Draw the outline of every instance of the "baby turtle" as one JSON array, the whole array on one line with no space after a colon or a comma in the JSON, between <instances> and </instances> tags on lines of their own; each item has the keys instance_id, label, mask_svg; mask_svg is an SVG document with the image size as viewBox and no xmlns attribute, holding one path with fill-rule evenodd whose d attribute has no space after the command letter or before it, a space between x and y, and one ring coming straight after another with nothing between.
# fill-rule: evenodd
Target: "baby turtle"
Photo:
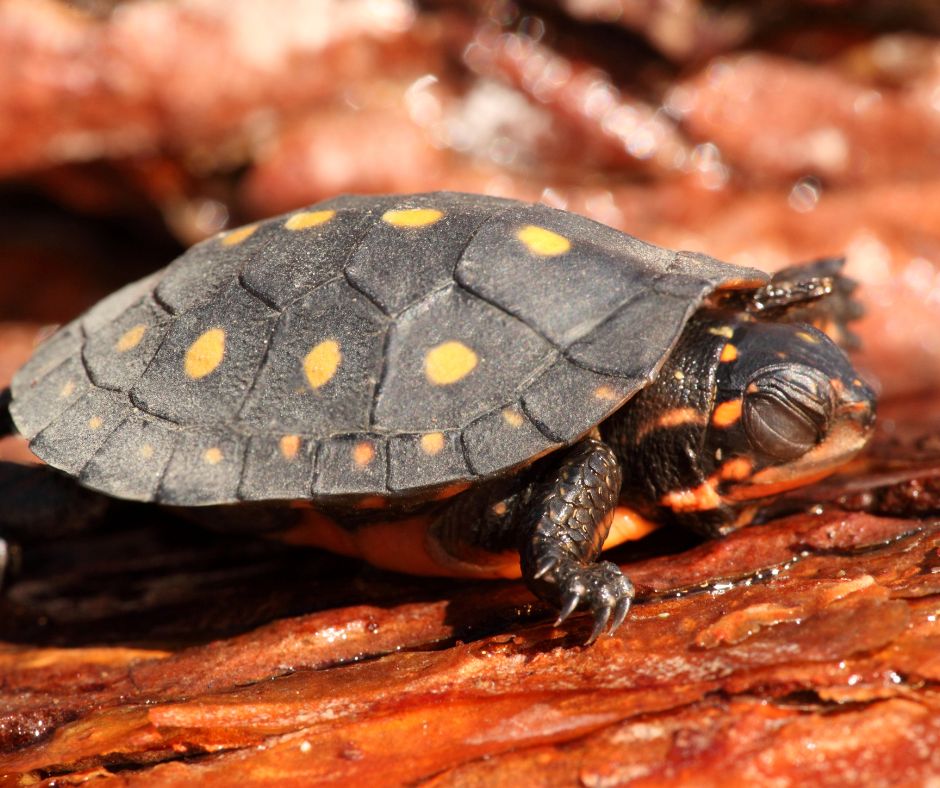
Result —
<instances>
[{"instance_id":1,"label":"baby turtle","mask_svg":"<svg viewBox=\"0 0 940 788\"><path fill-rule=\"evenodd\" d=\"M44 342L13 380L8 413L37 456L87 487L111 496L192 509L221 528L252 526L291 542L318 545L400 571L463 576L522 576L536 595L560 609L559 622L580 606L591 610L595 624L590 640L622 624L635 592L617 565L597 560L602 548L623 539L626 523L674 522L716 536L750 522L764 499L829 474L863 448L874 422L874 398L835 342L857 310L837 259L789 269L774 277L694 253L665 250L571 213L504 199L447 192L415 195L347 196L219 235L194 247L166 268L113 294Z\"/></svg>"}]
</instances>

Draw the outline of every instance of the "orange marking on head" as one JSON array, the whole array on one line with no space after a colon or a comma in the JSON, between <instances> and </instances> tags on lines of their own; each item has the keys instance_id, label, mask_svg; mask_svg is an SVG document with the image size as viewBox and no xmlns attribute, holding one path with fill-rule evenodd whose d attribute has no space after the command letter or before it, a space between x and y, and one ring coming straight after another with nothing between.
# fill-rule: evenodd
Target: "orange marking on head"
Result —
<instances>
[{"instance_id":1,"label":"orange marking on head","mask_svg":"<svg viewBox=\"0 0 940 788\"><path fill-rule=\"evenodd\" d=\"M734 334L734 329L729 326L720 326L718 327L709 327L707 330L710 334L723 337L730 340Z\"/></svg>"},{"instance_id":2,"label":"orange marking on head","mask_svg":"<svg viewBox=\"0 0 940 788\"><path fill-rule=\"evenodd\" d=\"M361 441L353 446L352 456L355 463L358 467L363 468L367 466L375 457L375 450L373 444L368 441Z\"/></svg>"},{"instance_id":3,"label":"orange marking on head","mask_svg":"<svg viewBox=\"0 0 940 788\"><path fill-rule=\"evenodd\" d=\"M717 406L713 412L711 421L714 426L721 427L729 427L738 421L742 414L742 401L739 399L724 402Z\"/></svg>"},{"instance_id":4,"label":"orange marking on head","mask_svg":"<svg viewBox=\"0 0 940 788\"><path fill-rule=\"evenodd\" d=\"M720 468L718 474L719 479L724 480L739 481L749 477L753 469L753 463L747 459L742 457L738 457L727 461Z\"/></svg>"},{"instance_id":5,"label":"orange marking on head","mask_svg":"<svg viewBox=\"0 0 940 788\"><path fill-rule=\"evenodd\" d=\"M284 459L291 460L295 458L300 448L301 440L299 436L295 434L289 434L281 437L279 443L280 452Z\"/></svg>"},{"instance_id":6,"label":"orange marking on head","mask_svg":"<svg viewBox=\"0 0 940 788\"><path fill-rule=\"evenodd\" d=\"M829 381L830 386L837 395L841 396L845 390L845 386L841 379L837 378L831 378Z\"/></svg>"},{"instance_id":7,"label":"orange marking on head","mask_svg":"<svg viewBox=\"0 0 940 788\"><path fill-rule=\"evenodd\" d=\"M503 501L499 501L491 506L491 510L495 515L500 516L504 515L507 511L507 504Z\"/></svg>"},{"instance_id":8,"label":"orange marking on head","mask_svg":"<svg viewBox=\"0 0 940 788\"><path fill-rule=\"evenodd\" d=\"M660 503L676 512L689 512L709 510L717 508L721 503L721 499L711 482L705 482L694 488L675 491L668 493L661 498Z\"/></svg>"},{"instance_id":9,"label":"orange marking on head","mask_svg":"<svg viewBox=\"0 0 940 788\"><path fill-rule=\"evenodd\" d=\"M664 412L656 418L645 422L637 429L636 438L637 443L647 435L659 429L669 429L685 425L705 424L705 418L699 411L693 408L675 408Z\"/></svg>"},{"instance_id":10,"label":"orange marking on head","mask_svg":"<svg viewBox=\"0 0 940 788\"><path fill-rule=\"evenodd\" d=\"M735 361L738 357L738 351L735 345L734 345L729 342L723 348L720 357L720 361L727 363Z\"/></svg>"},{"instance_id":11,"label":"orange marking on head","mask_svg":"<svg viewBox=\"0 0 940 788\"><path fill-rule=\"evenodd\" d=\"M837 469L832 468L796 476L772 483L762 483L758 482L734 488L726 493L725 497L730 500L739 501L768 497L819 481L831 475ZM753 478L759 480L759 474Z\"/></svg>"}]
</instances>

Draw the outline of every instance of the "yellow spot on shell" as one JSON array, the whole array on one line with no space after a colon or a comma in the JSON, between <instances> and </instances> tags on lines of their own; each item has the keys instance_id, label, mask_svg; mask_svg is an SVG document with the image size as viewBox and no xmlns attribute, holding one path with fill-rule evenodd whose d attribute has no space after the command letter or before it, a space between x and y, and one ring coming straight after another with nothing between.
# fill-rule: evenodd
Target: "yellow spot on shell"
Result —
<instances>
[{"instance_id":1,"label":"yellow spot on shell","mask_svg":"<svg viewBox=\"0 0 940 788\"><path fill-rule=\"evenodd\" d=\"M594 396L598 399L608 401L612 401L619 398L617 392L612 387L605 385L600 385L594 391Z\"/></svg>"},{"instance_id":2,"label":"yellow spot on shell","mask_svg":"<svg viewBox=\"0 0 940 788\"><path fill-rule=\"evenodd\" d=\"M103 422L100 416L92 416L87 423L89 428L93 430L97 430L102 426Z\"/></svg>"},{"instance_id":3,"label":"yellow spot on shell","mask_svg":"<svg viewBox=\"0 0 940 788\"><path fill-rule=\"evenodd\" d=\"M386 211L381 218L386 223L399 228L411 228L427 226L435 223L443 218L444 214L440 210L428 208L415 208L411 209L399 209Z\"/></svg>"},{"instance_id":4,"label":"yellow spot on shell","mask_svg":"<svg viewBox=\"0 0 940 788\"><path fill-rule=\"evenodd\" d=\"M516 428L521 427L524 422L524 418L518 411L511 409L505 409L502 413L504 421L511 427Z\"/></svg>"},{"instance_id":5,"label":"yellow spot on shell","mask_svg":"<svg viewBox=\"0 0 940 788\"><path fill-rule=\"evenodd\" d=\"M423 435L420 441L422 450L428 455L433 456L438 454L443 450L445 442L444 435L439 432L434 432Z\"/></svg>"},{"instance_id":6,"label":"yellow spot on shell","mask_svg":"<svg viewBox=\"0 0 940 788\"><path fill-rule=\"evenodd\" d=\"M289 434L281 437L279 444L280 451L285 460L291 460L295 458L299 450L301 442L299 435Z\"/></svg>"},{"instance_id":7,"label":"yellow spot on shell","mask_svg":"<svg viewBox=\"0 0 940 788\"><path fill-rule=\"evenodd\" d=\"M738 357L738 351L735 345L734 345L729 342L723 348L720 357L720 362L734 362Z\"/></svg>"},{"instance_id":8,"label":"yellow spot on shell","mask_svg":"<svg viewBox=\"0 0 940 788\"><path fill-rule=\"evenodd\" d=\"M222 237L221 243L226 246L233 246L242 242L252 235L257 229L257 225L249 225L233 230Z\"/></svg>"},{"instance_id":9,"label":"yellow spot on shell","mask_svg":"<svg viewBox=\"0 0 940 788\"><path fill-rule=\"evenodd\" d=\"M723 402L716 407L712 415L712 424L719 427L729 427L740 419L742 412L742 403L740 399Z\"/></svg>"},{"instance_id":10,"label":"yellow spot on shell","mask_svg":"<svg viewBox=\"0 0 940 788\"><path fill-rule=\"evenodd\" d=\"M216 369L223 359L225 350L225 331L220 328L211 328L201 334L193 343L187 351L184 363L185 374L192 379L199 379L208 375Z\"/></svg>"},{"instance_id":11,"label":"yellow spot on shell","mask_svg":"<svg viewBox=\"0 0 940 788\"><path fill-rule=\"evenodd\" d=\"M710 334L723 337L729 339L733 338L734 331L732 327L728 326L722 326L718 327L711 327L707 329Z\"/></svg>"},{"instance_id":12,"label":"yellow spot on shell","mask_svg":"<svg viewBox=\"0 0 940 788\"><path fill-rule=\"evenodd\" d=\"M801 331L796 333L797 337L806 342L812 344L819 344L819 339L807 332Z\"/></svg>"},{"instance_id":13,"label":"yellow spot on shell","mask_svg":"<svg viewBox=\"0 0 940 788\"><path fill-rule=\"evenodd\" d=\"M139 456L144 459L149 459L153 457L154 453L154 447L149 444L144 444L140 446L138 452Z\"/></svg>"},{"instance_id":14,"label":"yellow spot on shell","mask_svg":"<svg viewBox=\"0 0 940 788\"><path fill-rule=\"evenodd\" d=\"M136 347L141 341L146 333L147 327L143 324L137 324L128 330L119 338L114 347L117 352L122 353L126 352Z\"/></svg>"},{"instance_id":15,"label":"yellow spot on shell","mask_svg":"<svg viewBox=\"0 0 940 788\"><path fill-rule=\"evenodd\" d=\"M528 225L519 230L515 236L534 254L547 257L562 255L571 249L571 242L562 235L542 227Z\"/></svg>"},{"instance_id":16,"label":"yellow spot on shell","mask_svg":"<svg viewBox=\"0 0 940 788\"><path fill-rule=\"evenodd\" d=\"M64 399L70 397L74 392L76 387L74 381L69 380L61 388L59 393L59 397Z\"/></svg>"},{"instance_id":17,"label":"yellow spot on shell","mask_svg":"<svg viewBox=\"0 0 940 788\"><path fill-rule=\"evenodd\" d=\"M319 226L331 220L335 215L335 210L321 210L317 211L309 211L297 213L293 215L285 222L284 227L289 230L296 231Z\"/></svg>"},{"instance_id":18,"label":"yellow spot on shell","mask_svg":"<svg viewBox=\"0 0 940 788\"><path fill-rule=\"evenodd\" d=\"M352 457L354 462L358 467L363 468L370 464L375 456L375 450L373 444L367 441L362 441L354 445L352 452Z\"/></svg>"},{"instance_id":19,"label":"yellow spot on shell","mask_svg":"<svg viewBox=\"0 0 940 788\"><path fill-rule=\"evenodd\" d=\"M311 349L304 359L303 367L306 378L311 388L316 389L320 388L333 378L342 360L342 354L340 345L336 340L330 339L321 342Z\"/></svg>"},{"instance_id":20,"label":"yellow spot on shell","mask_svg":"<svg viewBox=\"0 0 940 788\"><path fill-rule=\"evenodd\" d=\"M425 358L425 373L428 380L434 385L447 385L452 384L466 377L478 365L478 356L474 351L459 341L447 341L436 346L429 350Z\"/></svg>"},{"instance_id":21,"label":"yellow spot on shell","mask_svg":"<svg viewBox=\"0 0 940 788\"><path fill-rule=\"evenodd\" d=\"M209 447L203 454L203 461L207 464L212 465L216 465L222 461L223 457L222 451L216 447Z\"/></svg>"}]
</instances>

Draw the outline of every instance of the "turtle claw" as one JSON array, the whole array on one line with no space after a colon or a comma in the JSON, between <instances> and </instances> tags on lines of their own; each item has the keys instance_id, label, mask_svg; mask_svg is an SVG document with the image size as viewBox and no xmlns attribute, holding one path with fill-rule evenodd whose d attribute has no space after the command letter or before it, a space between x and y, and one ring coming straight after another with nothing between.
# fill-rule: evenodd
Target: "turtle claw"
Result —
<instances>
[{"instance_id":1,"label":"turtle claw","mask_svg":"<svg viewBox=\"0 0 940 788\"><path fill-rule=\"evenodd\" d=\"M581 601L581 595L579 591L569 591L565 599L558 616L555 622L555 626L560 626L571 614L577 607Z\"/></svg>"},{"instance_id":2,"label":"turtle claw","mask_svg":"<svg viewBox=\"0 0 940 788\"><path fill-rule=\"evenodd\" d=\"M632 601L632 594L631 594L620 599L615 608L608 632L612 636L620 627L624 621L630 609Z\"/></svg>"},{"instance_id":3,"label":"turtle claw","mask_svg":"<svg viewBox=\"0 0 940 788\"><path fill-rule=\"evenodd\" d=\"M594 627L585 645L592 644L606 629L611 635L621 626L630 608L634 593L634 586L615 564L606 562L584 566L570 559L553 557L544 559L538 568L551 563L539 576L545 584L555 585L560 599L560 610L554 626L559 626L579 607L588 609L593 613Z\"/></svg>"},{"instance_id":4,"label":"turtle claw","mask_svg":"<svg viewBox=\"0 0 940 788\"><path fill-rule=\"evenodd\" d=\"M547 573L558 565L559 561L559 556L551 555L540 560L533 574L534 579L538 579L542 577Z\"/></svg>"}]
</instances>

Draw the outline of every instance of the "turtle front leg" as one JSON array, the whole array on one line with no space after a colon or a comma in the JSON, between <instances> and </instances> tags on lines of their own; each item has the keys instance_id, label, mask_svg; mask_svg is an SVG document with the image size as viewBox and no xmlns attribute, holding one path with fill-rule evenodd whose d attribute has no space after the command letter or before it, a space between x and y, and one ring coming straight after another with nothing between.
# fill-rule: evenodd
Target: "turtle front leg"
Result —
<instances>
[{"instance_id":1,"label":"turtle front leg","mask_svg":"<svg viewBox=\"0 0 940 788\"><path fill-rule=\"evenodd\" d=\"M612 449L600 440L586 438L576 445L552 474L534 489L529 508L521 521L519 549L523 579L536 595L561 609L556 625L561 623L578 607L590 608L596 624L587 642L592 643L608 625L612 635L625 619L635 593L633 583L611 562L596 562L611 526L622 482L621 467Z\"/></svg>"},{"instance_id":2,"label":"turtle front leg","mask_svg":"<svg viewBox=\"0 0 940 788\"><path fill-rule=\"evenodd\" d=\"M560 610L559 625L578 607L590 608L596 624L588 642L593 642L609 623L611 634L622 624L634 595L633 585L612 562L595 563L609 532L618 500L622 477L621 467L612 449L600 440L587 438L576 444L558 464L544 466L540 472L531 469L515 477L498 479L461 495L445 506L427 531L429 552L443 573L461 576L518 577L520 566L523 579L537 596Z\"/></svg>"}]
</instances>

